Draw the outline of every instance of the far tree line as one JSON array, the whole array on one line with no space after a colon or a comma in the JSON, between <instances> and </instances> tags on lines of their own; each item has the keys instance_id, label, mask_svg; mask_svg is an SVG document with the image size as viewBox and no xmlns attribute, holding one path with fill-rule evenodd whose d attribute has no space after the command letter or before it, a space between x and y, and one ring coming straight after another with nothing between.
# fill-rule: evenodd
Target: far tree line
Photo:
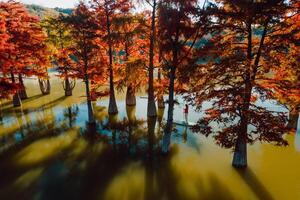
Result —
<instances>
[{"instance_id":1,"label":"far tree line","mask_svg":"<svg viewBox=\"0 0 300 200\"><path fill-rule=\"evenodd\" d=\"M55 66L62 81L66 96L71 96L77 80L82 80L85 84L88 109L88 120L91 124L95 123L93 107L91 102L102 96L109 95L108 114L118 114L115 91L126 90L126 104L133 107L136 103L136 91L146 88L148 96L147 116L152 118L157 116L156 104L163 109L167 101L168 106L167 123L164 136L169 137L172 131L175 94L183 95L188 103L194 106L200 111L204 102L209 101L213 104L211 108L204 110L206 114L192 130L208 136L212 135L220 146L234 149L233 167L247 167L247 144L261 141L281 145L288 145L283 136L294 126L287 125L288 119L285 113L268 109L257 103L272 100L283 104L290 112L290 119L298 115L300 107L300 48L300 3L296 0L239 0L235 1L221 0L199 2L195 0L142 0L138 2L131 0L92 0L87 3L80 2L70 15L63 14L46 18L42 20L30 14L22 4L14 1L0 2L0 99L12 98L14 107L21 106L22 100L27 98L24 77L36 76L43 95L50 94L51 87L49 79L48 69ZM138 12L134 9L143 3L148 9ZM217 130L212 124L216 123L220 126ZM169 144L162 150L168 152ZM107 90L102 89L108 84ZM163 98L168 94L168 100Z\"/></svg>"}]
</instances>

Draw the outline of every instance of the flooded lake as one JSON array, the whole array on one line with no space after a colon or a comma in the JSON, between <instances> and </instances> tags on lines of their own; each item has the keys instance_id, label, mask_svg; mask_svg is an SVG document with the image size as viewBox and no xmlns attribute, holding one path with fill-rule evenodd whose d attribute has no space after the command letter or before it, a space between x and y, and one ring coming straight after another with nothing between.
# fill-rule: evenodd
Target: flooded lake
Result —
<instances>
[{"instance_id":1,"label":"flooded lake","mask_svg":"<svg viewBox=\"0 0 300 200\"><path fill-rule=\"evenodd\" d=\"M101 99L93 104L97 125L93 127L87 125L87 107L85 101L83 85L80 81L73 92L74 96L65 98L61 83L57 78L53 78L51 95L45 96L40 95L37 80L29 80L25 82L29 98L23 102L22 108L13 108L9 102L2 102L0 122L0 199L44 200L65 199L148 200L165 199L175 200L204 199L243 199L247 200L258 199L265 200L272 199L285 200L289 199L294 200L300 199L300 132L299 121L297 131L286 136L290 146L280 147L258 143L248 147L248 157L249 167L245 170L236 170L231 165L232 151L223 149L216 145L212 139L192 132L184 126L176 126L171 138L171 150L169 155L162 155L161 151L163 136L163 127L166 119L167 109L158 111L159 115L158 120L146 120L147 99L143 98L144 94L137 94L137 107L127 107L122 92L117 96L119 112L118 116L107 116L108 98ZM175 106L175 121L183 121L183 100L178 97L180 104ZM202 114L191 110L189 117L190 122L196 122ZM274 109L284 109L277 105L269 104Z\"/></svg>"}]
</instances>

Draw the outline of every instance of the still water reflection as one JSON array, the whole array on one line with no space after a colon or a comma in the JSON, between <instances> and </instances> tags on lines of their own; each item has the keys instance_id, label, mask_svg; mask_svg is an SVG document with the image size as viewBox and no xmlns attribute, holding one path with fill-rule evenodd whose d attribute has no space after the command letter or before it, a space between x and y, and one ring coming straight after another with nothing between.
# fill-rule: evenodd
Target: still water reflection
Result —
<instances>
[{"instance_id":1,"label":"still water reflection","mask_svg":"<svg viewBox=\"0 0 300 200\"><path fill-rule=\"evenodd\" d=\"M4 102L2 106L2 115L0 126L0 199L106 199L111 200L168 199L172 200L183 199L300 199L300 130L286 136L290 143L289 147L276 147L266 144L257 144L249 147L249 169L242 171L237 171L230 166L232 156L231 151L222 149L214 144L212 139L192 133L188 128L181 126L176 126L169 138L163 135L164 120L166 112L159 110L159 119L146 119L146 99L138 98L137 107L126 107L123 97L119 97L118 105L120 113L114 116L106 116L108 100L104 99L93 104L97 123L93 126L86 124L87 118L86 106L80 84L75 92L78 96L67 98L61 96L60 85L55 83L53 87L59 88L49 96L40 96L36 89L29 92L30 98L26 101L21 109L13 109L9 104ZM171 149L168 155L161 154L162 145L171 142ZM183 120L182 108L178 104L175 110L176 115L175 120ZM192 111L190 119L195 121L201 114ZM36 87L31 83L27 83L31 88Z\"/></svg>"}]
</instances>

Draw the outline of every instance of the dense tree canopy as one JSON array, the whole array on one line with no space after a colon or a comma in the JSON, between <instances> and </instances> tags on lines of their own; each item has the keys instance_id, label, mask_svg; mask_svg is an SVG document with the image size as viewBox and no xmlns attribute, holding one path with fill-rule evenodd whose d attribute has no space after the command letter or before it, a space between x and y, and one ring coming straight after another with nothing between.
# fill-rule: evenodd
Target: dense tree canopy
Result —
<instances>
[{"instance_id":1,"label":"dense tree canopy","mask_svg":"<svg viewBox=\"0 0 300 200\"><path fill-rule=\"evenodd\" d=\"M22 77L35 75L41 77L46 77L47 75L45 68L49 67L49 53L45 43L46 37L39 23L38 17L30 15L24 6L20 3L13 1L6 2L1 2L0 7L1 15L5 23L1 26L6 29L7 40L2 40L6 45L2 52L1 61L1 72L4 77L11 76L11 84L16 84L15 76L18 76L19 92L15 95L14 100L15 106L21 105L20 104L19 98L27 98L25 88Z\"/></svg>"}]
</instances>

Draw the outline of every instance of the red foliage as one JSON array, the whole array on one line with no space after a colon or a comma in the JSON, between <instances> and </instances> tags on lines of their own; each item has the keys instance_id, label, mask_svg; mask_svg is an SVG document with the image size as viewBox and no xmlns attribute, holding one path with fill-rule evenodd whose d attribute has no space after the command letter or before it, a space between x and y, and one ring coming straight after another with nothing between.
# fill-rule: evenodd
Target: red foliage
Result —
<instances>
[{"instance_id":1,"label":"red foliage","mask_svg":"<svg viewBox=\"0 0 300 200\"><path fill-rule=\"evenodd\" d=\"M48 52L45 43L46 37L39 24L39 20L37 17L30 15L24 6L20 3L14 1L0 2L0 27L6 29L6 34L1 36L4 40L1 41L0 51L1 65L1 70L2 76L6 77L7 75L11 75L12 80L11 84L15 84L14 75L18 75L20 80L20 84L23 85L22 80L21 82L22 77L35 75L40 76L47 76L45 68L49 65ZM15 92L14 88L11 93Z\"/></svg>"}]
</instances>

